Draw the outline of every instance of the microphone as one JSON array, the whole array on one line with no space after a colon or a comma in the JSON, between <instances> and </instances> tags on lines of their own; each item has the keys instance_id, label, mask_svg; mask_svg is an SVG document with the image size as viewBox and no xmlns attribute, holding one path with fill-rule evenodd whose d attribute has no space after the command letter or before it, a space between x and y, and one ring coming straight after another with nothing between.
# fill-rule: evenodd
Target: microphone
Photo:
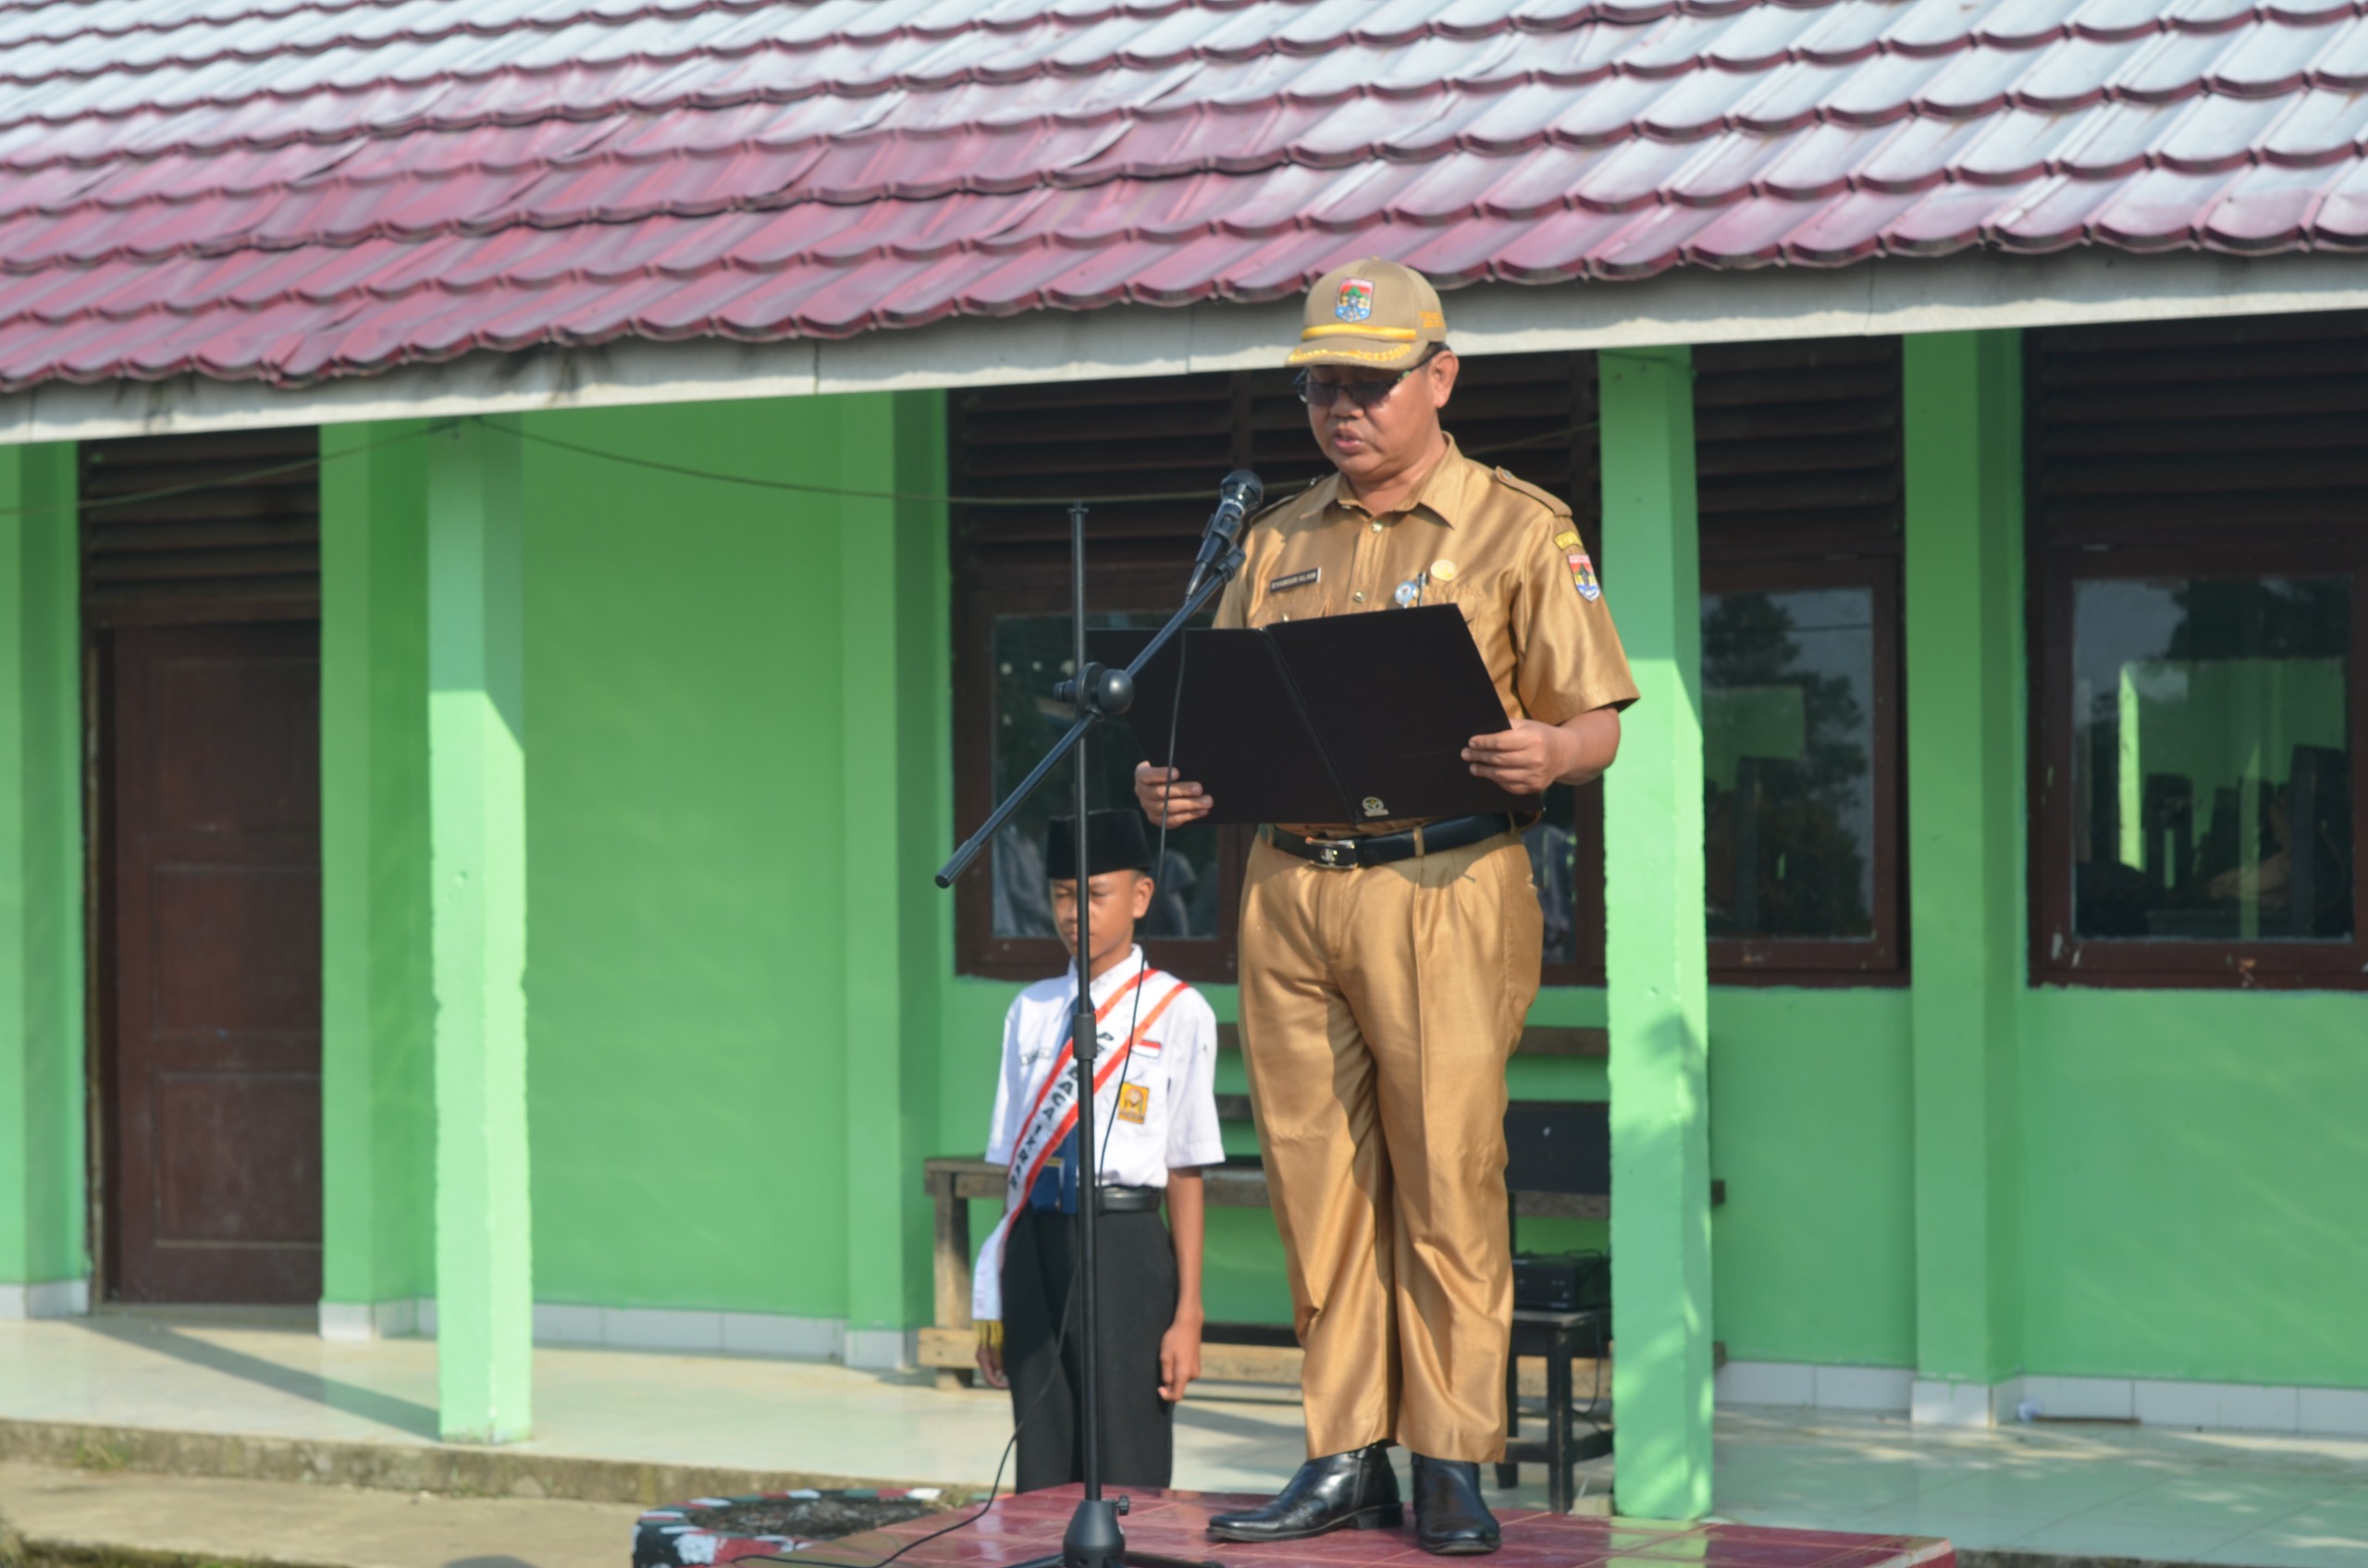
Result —
<instances>
[{"instance_id":1,"label":"microphone","mask_svg":"<svg viewBox=\"0 0 2368 1568\"><path fill-rule=\"evenodd\" d=\"M1247 517L1258 509L1263 500L1263 484L1257 475L1246 470L1234 470L1221 481L1218 504L1208 522L1188 587L1188 595L1198 591L1210 573L1232 549Z\"/></svg>"}]
</instances>

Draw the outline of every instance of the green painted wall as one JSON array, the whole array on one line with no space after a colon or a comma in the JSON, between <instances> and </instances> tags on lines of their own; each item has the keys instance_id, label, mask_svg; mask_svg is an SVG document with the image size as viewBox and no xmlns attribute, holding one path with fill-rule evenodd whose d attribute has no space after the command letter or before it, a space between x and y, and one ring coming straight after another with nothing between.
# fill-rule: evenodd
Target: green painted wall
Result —
<instances>
[{"instance_id":1,"label":"green painted wall","mask_svg":"<svg viewBox=\"0 0 2368 1568\"><path fill-rule=\"evenodd\" d=\"M2368 1249L2361 1248L2361 1199L2368 1186L2368 995L2046 989L2027 993L2022 1008L2023 1107L2028 1196L2024 1364L2030 1372L2368 1388L2368 1340L2360 1334L2361 1303L2368 1299Z\"/></svg>"},{"instance_id":2,"label":"green painted wall","mask_svg":"<svg viewBox=\"0 0 2368 1568\"><path fill-rule=\"evenodd\" d=\"M932 1315L931 1215L917 1178L936 1124L938 1006L952 948L952 900L931 880L952 849L951 706L948 555L943 510L924 502L847 501L839 537L843 813L835 826L845 857L841 886L848 1061L845 1111L849 1331L883 1337L870 1345L850 1340L849 1358L875 1364L902 1359L902 1328ZM877 488L884 479L909 495L944 492L945 449L942 398L845 399L838 486Z\"/></svg>"},{"instance_id":3,"label":"green painted wall","mask_svg":"<svg viewBox=\"0 0 2368 1568\"><path fill-rule=\"evenodd\" d=\"M1726 1183L1727 1202L1714 1211L1715 1331L1732 1359L1885 1366L1913 1365L1916 1345L1909 998L1903 989L1823 990L1724 987L1712 990L1710 1004L1711 1171Z\"/></svg>"},{"instance_id":4,"label":"green painted wall","mask_svg":"<svg viewBox=\"0 0 2368 1568\"><path fill-rule=\"evenodd\" d=\"M861 911L863 943L927 941L945 921L932 912L908 931L877 903L914 844L943 835L896 822L900 768L851 771L842 735L880 719L884 694L848 678L845 652L881 645L852 615L896 614L921 657L886 681L909 691L945 638L943 585L920 562L944 556L943 514L689 479L539 445L538 436L630 457L792 483L931 490L943 444L884 396L660 407L534 416L524 422L526 535L530 1077L537 1300L843 1316L850 1302L850 1062L907 1056L899 1042L849 1035L882 1017L877 991L864 991L851 1018L850 982L905 969L944 973L936 955L851 949L848 918ZM930 1028L931 1007L890 1000L894 1030ZM925 1228L883 1260L899 1276L925 1245ZM914 1282L897 1277L885 1289L917 1316ZM943 698L911 721L951 730ZM921 1216L916 1154L905 1212Z\"/></svg>"},{"instance_id":5,"label":"green painted wall","mask_svg":"<svg viewBox=\"0 0 2368 1568\"><path fill-rule=\"evenodd\" d=\"M433 1290L432 1001L429 968L426 514L427 460L425 421L331 426L322 430L322 718L324 1300L343 1303L396 1303Z\"/></svg>"},{"instance_id":6,"label":"green painted wall","mask_svg":"<svg viewBox=\"0 0 2368 1568\"><path fill-rule=\"evenodd\" d=\"M84 994L80 645L75 451L69 444L0 447L0 1284L37 1284L87 1278L84 1195Z\"/></svg>"}]
</instances>

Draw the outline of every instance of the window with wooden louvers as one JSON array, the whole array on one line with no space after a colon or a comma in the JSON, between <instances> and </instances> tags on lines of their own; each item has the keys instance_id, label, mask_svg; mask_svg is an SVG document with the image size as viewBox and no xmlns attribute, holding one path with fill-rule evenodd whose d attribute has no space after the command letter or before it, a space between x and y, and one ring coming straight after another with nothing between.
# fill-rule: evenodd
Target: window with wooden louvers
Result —
<instances>
[{"instance_id":1,"label":"window with wooden louvers","mask_svg":"<svg viewBox=\"0 0 2368 1568\"><path fill-rule=\"evenodd\" d=\"M2365 831L2355 762L2368 709L2368 312L2057 329L2027 338L2028 506L2038 747L2033 774L2031 969L2041 982L2091 985L2368 986L2355 849Z\"/></svg>"}]
</instances>

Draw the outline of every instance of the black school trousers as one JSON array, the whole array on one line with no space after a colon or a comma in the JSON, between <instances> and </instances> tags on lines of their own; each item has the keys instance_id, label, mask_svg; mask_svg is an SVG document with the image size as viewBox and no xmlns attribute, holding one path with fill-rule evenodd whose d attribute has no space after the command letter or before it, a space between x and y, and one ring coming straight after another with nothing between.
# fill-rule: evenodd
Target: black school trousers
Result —
<instances>
[{"instance_id":1,"label":"black school trousers","mask_svg":"<svg viewBox=\"0 0 2368 1568\"><path fill-rule=\"evenodd\" d=\"M1017 1216L1007 1240L1004 1270L1004 1355L1018 1432L1016 1491L1029 1491L1082 1480L1084 1461L1076 1392L1082 1385L1082 1290L1075 1289L1079 1220L1074 1216L1029 1208ZM1166 1488L1173 1467L1173 1407L1159 1396L1159 1346L1175 1313L1178 1285L1172 1241L1159 1211L1101 1215L1097 1234L1100 1478L1106 1484Z\"/></svg>"}]
</instances>

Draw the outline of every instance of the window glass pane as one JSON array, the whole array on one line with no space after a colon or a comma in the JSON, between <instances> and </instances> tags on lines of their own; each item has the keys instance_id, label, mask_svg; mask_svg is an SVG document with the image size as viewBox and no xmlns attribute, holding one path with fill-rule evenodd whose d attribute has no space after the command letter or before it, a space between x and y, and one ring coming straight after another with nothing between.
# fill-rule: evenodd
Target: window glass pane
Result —
<instances>
[{"instance_id":1,"label":"window glass pane","mask_svg":"<svg viewBox=\"0 0 2368 1568\"><path fill-rule=\"evenodd\" d=\"M1865 586L1702 596L1705 806L1708 932L1712 938L1868 939L1873 935L1873 593Z\"/></svg>"},{"instance_id":2,"label":"window glass pane","mask_svg":"<svg viewBox=\"0 0 2368 1568\"><path fill-rule=\"evenodd\" d=\"M1573 963L1575 945L1577 853L1575 830L1575 790L1559 784L1547 792L1541 820L1523 833L1524 842L1533 864L1533 874L1544 917L1544 963L1550 965Z\"/></svg>"},{"instance_id":3,"label":"window glass pane","mask_svg":"<svg viewBox=\"0 0 2368 1568\"><path fill-rule=\"evenodd\" d=\"M1074 714L1052 697L1054 685L1070 673L1070 619L1066 615L1005 615L994 623L995 695L993 767L996 800L1000 801L1067 730ZM1064 768L1021 809L995 839L993 856L993 931L997 938L1055 938L1042 849L1051 818L1067 814L1074 799L1074 773ZM1150 915L1138 930L1143 937L1215 940L1219 891L1216 829L1199 824L1170 832ZM1092 737L1090 799L1096 809L1116 807L1134 809L1132 770L1142 758L1127 725L1104 723ZM1164 614L1089 614L1089 626L1154 630L1165 622Z\"/></svg>"},{"instance_id":4,"label":"window glass pane","mask_svg":"<svg viewBox=\"0 0 2368 1568\"><path fill-rule=\"evenodd\" d=\"M2346 659L2350 638L2348 578L2081 580L2074 586L2074 927L2082 936L2238 941L2344 939L2351 934L2351 822Z\"/></svg>"}]
</instances>

